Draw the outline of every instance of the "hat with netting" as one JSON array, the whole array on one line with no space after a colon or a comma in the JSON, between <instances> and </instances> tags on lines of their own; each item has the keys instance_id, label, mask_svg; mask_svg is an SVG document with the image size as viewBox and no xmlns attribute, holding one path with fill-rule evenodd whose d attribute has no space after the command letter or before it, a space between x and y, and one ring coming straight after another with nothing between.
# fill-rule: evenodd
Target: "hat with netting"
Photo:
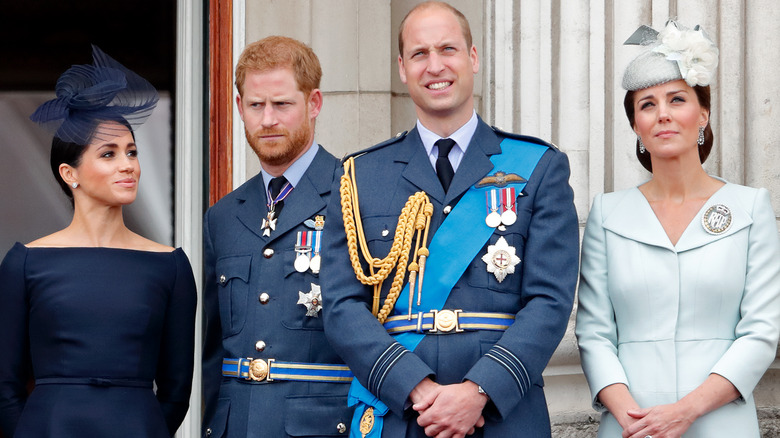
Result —
<instances>
[{"instance_id":1,"label":"hat with netting","mask_svg":"<svg viewBox=\"0 0 780 438\"><path fill-rule=\"evenodd\" d=\"M123 132L121 125L133 130L145 122L155 107L159 99L158 93L150 83L104 53L97 46L93 45L93 65L74 65L60 76L55 87L56 98L43 103L29 118L51 132L61 140L78 144L85 145L94 139L107 140ZM120 123L105 123L112 121Z\"/></svg>"},{"instance_id":2,"label":"hat with netting","mask_svg":"<svg viewBox=\"0 0 780 438\"><path fill-rule=\"evenodd\" d=\"M689 86L708 86L714 77L718 61L719 50L714 43L698 25L692 29L688 29L673 20L669 20L663 30L659 32L645 25L641 26L624 44L642 46L642 52L630 62L625 71L622 84L626 90L633 91L677 80L684 79Z\"/></svg>"}]
</instances>

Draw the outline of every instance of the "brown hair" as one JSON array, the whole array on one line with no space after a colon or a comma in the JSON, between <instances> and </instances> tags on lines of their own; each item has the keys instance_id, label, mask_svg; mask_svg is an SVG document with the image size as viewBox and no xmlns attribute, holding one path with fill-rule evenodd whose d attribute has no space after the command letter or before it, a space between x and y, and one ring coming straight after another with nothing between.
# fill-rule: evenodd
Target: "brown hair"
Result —
<instances>
[{"instance_id":1,"label":"brown hair","mask_svg":"<svg viewBox=\"0 0 780 438\"><path fill-rule=\"evenodd\" d=\"M472 40L472 36L468 20L466 18L460 11L447 3L438 1L427 1L417 5L406 14L399 27L398 40L399 53L402 58L404 45L403 38L403 32L407 19L416 11L426 9L433 7L440 7L453 13L460 25L464 38L466 42L467 50L470 50L473 43Z\"/></svg>"},{"instance_id":2,"label":"brown hair","mask_svg":"<svg viewBox=\"0 0 780 438\"><path fill-rule=\"evenodd\" d=\"M270 36L250 44L243 51L238 61L236 69L236 86L240 95L243 95L243 87L247 71L256 71L263 72L278 68L289 68L293 71L299 90L308 96L311 91L320 87L320 82L322 75L322 70L318 58L311 48L299 41L291 38L280 36Z\"/></svg>"},{"instance_id":3,"label":"brown hair","mask_svg":"<svg viewBox=\"0 0 780 438\"><path fill-rule=\"evenodd\" d=\"M705 140L703 144L698 147L700 162L703 164L707 159L711 151L714 140L713 131L709 122L705 128L704 134ZM707 110L708 114L711 112L711 94L709 86L694 86L693 89L701 106ZM624 99L624 109L633 130L635 123L634 98L637 91L628 91ZM636 155L640 163L646 169L652 173L652 164L649 151L640 154L639 145L639 139L636 140Z\"/></svg>"}]
</instances>

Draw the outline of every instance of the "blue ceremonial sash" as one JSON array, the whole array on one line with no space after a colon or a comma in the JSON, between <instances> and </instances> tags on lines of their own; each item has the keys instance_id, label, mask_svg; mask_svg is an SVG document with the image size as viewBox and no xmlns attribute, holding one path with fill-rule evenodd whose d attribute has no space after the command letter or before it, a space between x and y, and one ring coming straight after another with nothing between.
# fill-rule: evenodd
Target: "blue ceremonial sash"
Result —
<instances>
[{"instance_id":1,"label":"blue ceremonial sash","mask_svg":"<svg viewBox=\"0 0 780 438\"><path fill-rule=\"evenodd\" d=\"M485 192L492 187L477 188L472 186L466 192L435 233L428 248L430 255L426 262L421 305L417 306L413 301L413 313L419 311L441 310L454 286L493 233L494 229L486 224ZM490 160L494 170L510 171L524 177L522 181L510 182L520 194L542 156L550 147L506 137L501 143L502 153L493 155ZM350 405L358 405L355 410L350 434L350 438L361 438L362 434L356 427L359 423L364 411L370 406L374 407L375 424L373 428L366 438L381 437L382 416L389 408L360 384L357 379L353 379L349 393ZM412 352L422 340L426 334L413 332L391 335L402 345ZM408 281L396 302L393 313L398 316L408 314L408 299L410 291ZM463 233L464 226L468 228L469 233Z\"/></svg>"}]
</instances>

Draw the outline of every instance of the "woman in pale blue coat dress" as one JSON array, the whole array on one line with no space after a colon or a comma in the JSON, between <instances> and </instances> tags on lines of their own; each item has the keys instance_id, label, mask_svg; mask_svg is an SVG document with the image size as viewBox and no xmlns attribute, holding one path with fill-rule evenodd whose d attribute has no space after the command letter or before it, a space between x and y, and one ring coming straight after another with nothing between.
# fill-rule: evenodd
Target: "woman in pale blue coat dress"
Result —
<instances>
[{"instance_id":1,"label":"woman in pale blue coat dress","mask_svg":"<svg viewBox=\"0 0 780 438\"><path fill-rule=\"evenodd\" d=\"M644 51L628 65L622 85L628 90L624 103L628 118L637 135L637 158L654 176L637 188L596 196L584 235L576 330L583 365L595 408L603 412L598 437L664 438L671 437L759 437L759 431L752 391L775 357L780 323L780 248L775 217L767 191L732 184L706 174L701 165L712 148L709 84L718 61L718 49L700 29L689 30L671 21L660 34L644 26L626 42L644 44Z\"/></svg>"}]
</instances>

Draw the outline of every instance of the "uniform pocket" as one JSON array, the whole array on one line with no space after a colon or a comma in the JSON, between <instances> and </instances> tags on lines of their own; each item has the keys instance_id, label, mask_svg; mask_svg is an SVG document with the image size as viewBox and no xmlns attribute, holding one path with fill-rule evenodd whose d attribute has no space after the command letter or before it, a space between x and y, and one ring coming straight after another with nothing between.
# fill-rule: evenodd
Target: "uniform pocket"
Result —
<instances>
[{"instance_id":1,"label":"uniform pocket","mask_svg":"<svg viewBox=\"0 0 780 438\"><path fill-rule=\"evenodd\" d=\"M203 432L204 438L220 438L226 435L227 424L230 408L230 399L219 398L218 400L214 417L211 423Z\"/></svg>"},{"instance_id":2,"label":"uniform pocket","mask_svg":"<svg viewBox=\"0 0 780 438\"><path fill-rule=\"evenodd\" d=\"M218 294L220 315L222 327L223 338L235 335L241 331L244 325L248 305L249 289L249 282L252 259L251 254L219 258L216 263L216 278L218 285Z\"/></svg>"},{"instance_id":3,"label":"uniform pocket","mask_svg":"<svg viewBox=\"0 0 780 438\"><path fill-rule=\"evenodd\" d=\"M313 396L287 396L285 403L285 430L287 434L294 437L321 436L340 436L345 437L349 436L349 427L352 417L352 409L347 406L347 400L346 396L317 395Z\"/></svg>"}]
</instances>

